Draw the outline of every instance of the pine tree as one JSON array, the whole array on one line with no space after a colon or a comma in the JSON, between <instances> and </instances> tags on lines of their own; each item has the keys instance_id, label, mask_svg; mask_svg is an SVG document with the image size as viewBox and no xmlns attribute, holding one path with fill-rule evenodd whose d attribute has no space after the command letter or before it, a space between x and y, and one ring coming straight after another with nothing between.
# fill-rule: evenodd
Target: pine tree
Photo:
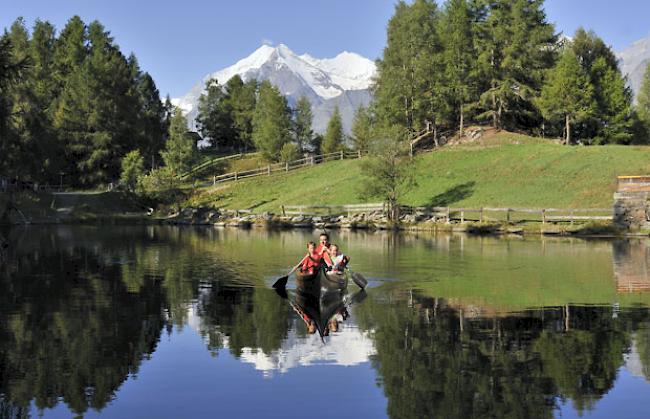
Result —
<instances>
[{"instance_id":1,"label":"pine tree","mask_svg":"<svg viewBox=\"0 0 650 419\"><path fill-rule=\"evenodd\" d=\"M555 63L557 39L553 26L547 22L542 0L495 0L491 4L481 32L482 37L476 39L476 48L480 53L477 61L479 73L483 80L479 104L486 110L479 116L491 119L495 128L523 126L528 127L538 123L534 101L543 84L544 75Z\"/></svg>"},{"instance_id":2,"label":"pine tree","mask_svg":"<svg viewBox=\"0 0 650 419\"><path fill-rule=\"evenodd\" d=\"M230 118L232 122L233 133L235 137L233 140L233 146L238 149L245 151L253 147L252 138L252 133L253 129L252 124L256 101L257 82L254 78L248 82L244 83L239 75L235 75L227 82L225 87L227 99L229 106L227 107L231 113Z\"/></svg>"},{"instance_id":3,"label":"pine tree","mask_svg":"<svg viewBox=\"0 0 650 419\"><path fill-rule=\"evenodd\" d=\"M291 140L291 114L290 109L285 98L276 87L266 80L260 84L258 97L253 122L253 141L256 147L262 154L265 158L276 161L279 159L280 151L283 145Z\"/></svg>"},{"instance_id":4,"label":"pine tree","mask_svg":"<svg viewBox=\"0 0 650 419\"><path fill-rule=\"evenodd\" d=\"M192 166L196 158L197 148L196 144L192 137L188 132L187 120L179 108L175 108L170 123L168 138L165 145L165 149L160 153L166 165L175 175L179 175L188 171Z\"/></svg>"},{"instance_id":5,"label":"pine tree","mask_svg":"<svg viewBox=\"0 0 650 419\"><path fill-rule=\"evenodd\" d=\"M539 105L546 119L553 121L559 118L563 120L565 128L564 140L566 144L571 144L573 140L572 133L572 125L589 117L594 112L593 87L589 82L589 78L582 68L575 54L571 49L566 49L555 68L549 73L547 82L542 91L539 101Z\"/></svg>"},{"instance_id":6,"label":"pine tree","mask_svg":"<svg viewBox=\"0 0 650 419\"><path fill-rule=\"evenodd\" d=\"M294 129L294 136L297 147L299 153L303 153L308 150L312 151L313 145L312 143L314 135L312 128L312 124L313 116L310 102L308 100L305 96L301 96L297 101L294 113L294 121L293 125Z\"/></svg>"},{"instance_id":7,"label":"pine tree","mask_svg":"<svg viewBox=\"0 0 650 419\"><path fill-rule=\"evenodd\" d=\"M373 119L369 108L361 106L356 110L352 127L352 142L355 150L365 152L369 151L372 143L373 135Z\"/></svg>"},{"instance_id":8,"label":"pine tree","mask_svg":"<svg viewBox=\"0 0 650 419\"><path fill-rule=\"evenodd\" d=\"M113 43L113 39L99 22L92 22L88 27L89 48L87 57L80 66L73 71L67 79L54 116L54 125L59 131L60 140L66 145L69 164L77 169L69 174L79 185L90 186L115 180L119 175L121 158L127 151L137 145L133 141L138 139L137 120L139 113L139 103L131 66Z\"/></svg>"},{"instance_id":9,"label":"pine tree","mask_svg":"<svg viewBox=\"0 0 650 419\"><path fill-rule=\"evenodd\" d=\"M631 90L626 86L626 81L619 69L615 53L592 31L587 31L581 28L575 32L571 46L579 61L584 71L588 74L590 82L594 89L594 98L596 105L593 113L577 127L576 132L586 141L598 144L613 143L630 143L633 138L635 116L633 110Z\"/></svg>"},{"instance_id":10,"label":"pine tree","mask_svg":"<svg viewBox=\"0 0 650 419\"><path fill-rule=\"evenodd\" d=\"M442 49L439 41L438 12L436 2L429 0L417 0L410 6L403 1L397 3L394 14L388 25L388 43L384 51L382 59L378 61L378 75L374 89L375 103L379 120L388 126L397 124L411 132L420 131L428 122L436 119L436 109L438 105L440 88L436 76L440 73L437 69L442 61L440 56Z\"/></svg>"},{"instance_id":11,"label":"pine tree","mask_svg":"<svg viewBox=\"0 0 650 419\"><path fill-rule=\"evenodd\" d=\"M208 139L214 148L220 147L225 148L232 147L235 134L232 118L232 112L226 92L216 79L211 79L206 84L205 93L200 96L198 106L198 113L197 120L199 128L203 137Z\"/></svg>"},{"instance_id":12,"label":"pine tree","mask_svg":"<svg viewBox=\"0 0 650 419\"><path fill-rule=\"evenodd\" d=\"M323 154L327 154L345 150L344 139L344 134L340 112L338 107L336 107L332 116L328 124L321 148Z\"/></svg>"},{"instance_id":13,"label":"pine tree","mask_svg":"<svg viewBox=\"0 0 650 419\"><path fill-rule=\"evenodd\" d=\"M475 88L473 80L476 72L474 68L474 43L472 29L472 20L469 7L466 0L448 0L445 6L442 28L444 51L444 78L448 100L457 116L459 132L462 137L464 131L466 107L470 102L475 101Z\"/></svg>"}]
</instances>

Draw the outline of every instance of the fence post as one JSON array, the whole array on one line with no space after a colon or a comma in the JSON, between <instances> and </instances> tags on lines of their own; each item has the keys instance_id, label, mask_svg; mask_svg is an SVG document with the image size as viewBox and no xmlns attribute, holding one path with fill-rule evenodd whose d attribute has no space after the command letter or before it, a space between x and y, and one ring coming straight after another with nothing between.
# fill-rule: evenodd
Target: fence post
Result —
<instances>
[{"instance_id":1,"label":"fence post","mask_svg":"<svg viewBox=\"0 0 650 419\"><path fill-rule=\"evenodd\" d=\"M509 207L506 211L506 222L509 223L510 223L510 217L511 219L510 214L511 210Z\"/></svg>"},{"instance_id":2,"label":"fence post","mask_svg":"<svg viewBox=\"0 0 650 419\"><path fill-rule=\"evenodd\" d=\"M313 166L314 164L314 156L311 156L310 159L310 165Z\"/></svg>"},{"instance_id":3,"label":"fence post","mask_svg":"<svg viewBox=\"0 0 650 419\"><path fill-rule=\"evenodd\" d=\"M267 168L267 173L269 177L271 174L271 165L268 165Z\"/></svg>"},{"instance_id":4,"label":"fence post","mask_svg":"<svg viewBox=\"0 0 650 419\"><path fill-rule=\"evenodd\" d=\"M340 152L340 160L343 160L344 158L344 152L342 149Z\"/></svg>"},{"instance_id":5,"label":"fence post","mask_svg":"<svg viewBox=\"0 0 650 419\"><path fill-rule=\"evenodd\" d=\"M546 210L544 209L543 208L541 212L542 218L542 225L545 225L546 223Z\"/></svg>"},{"instance_id":6,"label":"fence post","mask_svg":"<svg viewBox=\"0 0 650 419\"><path fill-rule=\"evenodd\" d=\"M446 214L446 223L449 224L450 224L451 220L450 219L450 207L447 207Z\"/></svg>"},{"instance_id":7,"label":"fence post","mask_svg":"<svg viewBox=\"0 0 650 419\"><path fill-rule=\"evenodd\" d=\"M287 161L285 164L285 171L288 172L289 170L289 164Z\"/></svg>"},{"instance_id":8,"label":"fence post","mask_svg":"<svg viewBox=\"0 0 650 419\"><path fill-rule=\"evenodd\" d=\"M213 178L213 186L217 185L216 184L216 175L214 175Z\"/></svg>"},{"instance_id":9,"label":"fence post","mask_svg":"<svg viewBox=\"0 0 650 419\"><path fill-rule=\"evenodd\" d=\"M481 207L479 211L479 222L483 223L483 208Z\"/></svg>"},{"instance_id":10,"label":"fence post","mask_svg":"<svg viewBox=\"0 0 650 419\"><path fill-rule=\"evenodd\" d=\"M235 176L234 179L236 182L238 179L238 172L236 171L234 175Z\"/></svg>"},{"instance_id":11,"label":"fence post","mask_svg":"<svg viewBox=\"0 0 650 419\"><path fill-rule=\"evenodd\" d=\"M574 222L574 211L575 210L571 209L570 214L570 225L573 226Z\"/></svg>"},{"instance_id":12,"label":"fence post","mask_svg":"<svg viewBox=\"0 0 650 419\"><path fill-rule=\"evenodd\" d=\"M361 150L358 150L358 158L360 159L362 157L362 153Z\"/></svg>"},{"instance_id":13,"label":"fence post","mask_svg":"<svg viewBox=\"0 0 650 419\"><path fill-rule=\"evenodd\" d=\"M464 224L465 221L464 212L465 211L461 210L460 215L461 224Z\"/></svg>"},{"instance_id":14,"label":"fence post","mask_svg":"<svg viewBox=\"0 0 650 419\"><path fill-rule=\"evenodd\" d=\"M283 217L284 216L286 216L285 208L284 205L281 205L281 209Z\"/></svg>"}]
</instances>

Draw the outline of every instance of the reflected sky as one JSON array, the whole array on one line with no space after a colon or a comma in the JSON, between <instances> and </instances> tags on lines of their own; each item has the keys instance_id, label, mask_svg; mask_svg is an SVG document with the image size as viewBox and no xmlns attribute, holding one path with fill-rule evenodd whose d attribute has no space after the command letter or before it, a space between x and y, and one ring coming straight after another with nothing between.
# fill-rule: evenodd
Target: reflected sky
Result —
<instances>
[{"instance_id":1,"label":"reflected sky","mask_svg":"<svg viewBox=\"0 0 650 419\"><path fill-rule=\"evenodd\" d=\"M0 274L0 418L47 417L305 417L514 417L643 417L650 409L650 334L648 242L643 240L587 241L572 239L473 238L465 236L401 235L341 232L332 236L352 258L352 267L371 281L366 297L355 300L356 286L317 295L315 306L328 319L338 316L338 329L321 338L318 333L310 334L304 313L315 313L292 279L285 299L269 287L301 254L312 233L303 231L277 232L165 227L59 227L0 230L11 246L1 255Z\"/></svg>"}]
</instances>

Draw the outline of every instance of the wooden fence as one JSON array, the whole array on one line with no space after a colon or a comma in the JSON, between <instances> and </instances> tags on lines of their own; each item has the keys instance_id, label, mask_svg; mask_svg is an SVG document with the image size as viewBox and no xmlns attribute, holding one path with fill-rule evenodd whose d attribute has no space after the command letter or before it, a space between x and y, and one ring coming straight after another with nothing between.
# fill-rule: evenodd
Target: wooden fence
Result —
<instances>
[{"instance_id":1,"label":"wooden fence","mask_svg":"<svg viewBox=\"0 0 650 419\"><path fill-rule=\"evenodd\" d=\"M476 222L504 222L508 223L527 222L556 223L579 223L591 221L613 221L612 209L603 209L599 208L589 209L527 208L495 208L491 207L475 208L429 207L416 207L400 206L400 213L419 217L428 218L448 223L455 222L465 223L469 221ZM386 214L388 208L386 204L376 203L366 204L322 206L290 206L286 205L281 208L284 216L336 216L379 212Z\"/></svg>"},{"instance_id":2,"label":"wooden fence","mask_svg":"<svg viewBox=\"0 0 650 419\"><path fill-rule=\"evenodd\" d=\"M329 161L337 160L361 158L362 152L341 151L327 154L312 156L285 163L270 164L266 166L251 170L229 173L221 175L213 176L212 183L214 185L221 183L240 180L253 177L262 176L269 176L277 172L286 172L318 164Z\"/></svg>"},{"instance_id":3,"label":"wooden fence","mask_svg":"<svg viewBox=\"0 0 650 419\"><path fill-rule=\"evenodd\" d=\"M179 176L179 180L185 180L194 175L196 175L216 165L230 160L237 159L242 159L246 157L249 157L260 154L257 152L252 152L250 153L242 153L224 156L214 158L206 161L198 165L193 167L187 172Z\"/></svg>"}]
</instances>

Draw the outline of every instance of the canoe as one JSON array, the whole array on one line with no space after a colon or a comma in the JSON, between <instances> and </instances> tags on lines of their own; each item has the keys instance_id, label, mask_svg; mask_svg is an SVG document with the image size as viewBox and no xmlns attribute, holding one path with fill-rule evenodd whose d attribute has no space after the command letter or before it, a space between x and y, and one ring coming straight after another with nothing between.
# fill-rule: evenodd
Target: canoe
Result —
<instances>
[{"instance_id":1,"label":"canoe","mask_svg":"<svg viewBox=\"0 0 650 419\"><path fill-rule=\"evenodd\" d=\"M346 289L349 281L349 276L346 270L344 273L328 272L321 268L315 274L304 274L300 272L296 272L296 281L297 287L313 292L320 288L321 293L322 292L342 291Z\"/></svg>"}]
</instances>

